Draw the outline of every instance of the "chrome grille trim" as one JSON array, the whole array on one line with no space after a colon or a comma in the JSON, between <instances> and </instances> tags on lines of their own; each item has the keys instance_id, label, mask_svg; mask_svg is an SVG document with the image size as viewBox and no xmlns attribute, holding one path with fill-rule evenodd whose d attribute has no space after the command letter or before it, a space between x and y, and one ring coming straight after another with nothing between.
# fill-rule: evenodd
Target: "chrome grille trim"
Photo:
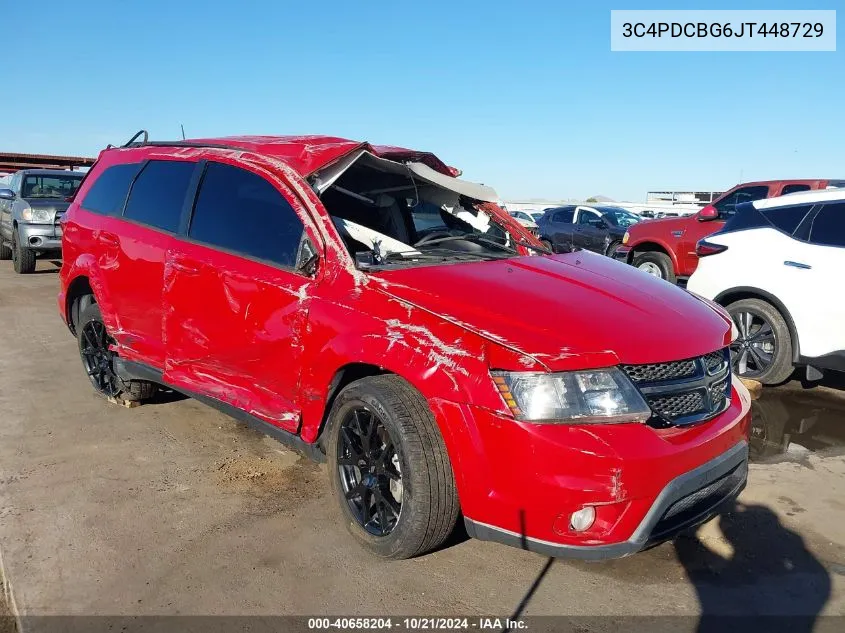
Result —
<instances>
[{"instance_id":1,"label":"chrome grille trim","mask_svg":"<svg viewBox=\"0 0 845 633\"><path fill-rule=\"evenodd\" d=\"M731 381L729 348L724 348L695 358L668 362L637 365L620 365L622 369L642 394L654 414L649 424L658 427L691 425L709 420L726 410L730 404Z\"/></svg>"}]
</instances>

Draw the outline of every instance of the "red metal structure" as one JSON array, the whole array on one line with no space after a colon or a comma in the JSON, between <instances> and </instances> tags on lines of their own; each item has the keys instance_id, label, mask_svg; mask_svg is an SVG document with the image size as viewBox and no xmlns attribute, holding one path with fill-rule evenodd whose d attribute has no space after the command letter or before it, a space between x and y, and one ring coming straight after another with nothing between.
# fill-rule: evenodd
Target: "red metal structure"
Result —
<instances>
[{"instance_id":1,"label":"red metal structure","mask_svg":"<svg viewBox=\"0 0 845 633\"><path fill-rule=\"evenodd\" d=\"M85 157L18 153L0 152L0 173L11 173L23 169L39 168L48 169L74 169L84 167L90 167L95 163L95 158Z\"/></svg>"}]
</instances>

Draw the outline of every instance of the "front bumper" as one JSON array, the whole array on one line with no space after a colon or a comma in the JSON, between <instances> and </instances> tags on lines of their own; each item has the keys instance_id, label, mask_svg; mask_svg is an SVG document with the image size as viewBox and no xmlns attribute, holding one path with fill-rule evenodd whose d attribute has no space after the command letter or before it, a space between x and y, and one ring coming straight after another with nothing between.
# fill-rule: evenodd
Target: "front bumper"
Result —
<instances>
[{"instance_id":1,"label":"front bumper","mask_svg":"<svg viewBox=\"0 0 845 633\"><path fill-rule=\"evenodd\" d=\"M20 245L37 251L60 251L62 247L62 230L60 225L56 224L30 224L22 223L18 225L18 239Z\"/></svg>"},{"instance_id":2,"label":"front bumper","mask_svg":"<svg viewBox=\"0 0 845 633\"><path fill-rule=\"evenodd\" d=\"M627 263L631 250L631 248L627 246L618 246L612 254L613 258L624 263Z\"/></svg>"},{"instance_id":3,"label":"front bumper","mask_svg":"<svg viewBox=\"0 0 845 633\"><path fill-rule=\"evenodd\" d=\"M465 518L466 530L471 537L499 542L549 556L593 560L616 558L627 556L670 539L680 532L705 522L716 515L739 495L747 483L748 463L748 443L742 440L731 449L699 467L675 478L664 487L630 538L622 542L603 545L570 545L542 540Z\"/></svg>"},{"instance_id":4,"label":"front bumper","mask_svg":"<svg viewBox=\"0 0 845 633\"><path fill-rule=\"evenodd\" d=\"M736 379L732 381L730 407L712 419L688 426L659 429L642 424L590 425L529 424L477 406L455 405L434 412L444 432L469 533L477 538L498 541L557 556L599 559L624 556L673 537L679 531L708 520L745 487L751 400L746 388ZM589 505L595 509L595 520L587 530L577 531L570 526L571 514Z\"/></svg>"}]
</instances>

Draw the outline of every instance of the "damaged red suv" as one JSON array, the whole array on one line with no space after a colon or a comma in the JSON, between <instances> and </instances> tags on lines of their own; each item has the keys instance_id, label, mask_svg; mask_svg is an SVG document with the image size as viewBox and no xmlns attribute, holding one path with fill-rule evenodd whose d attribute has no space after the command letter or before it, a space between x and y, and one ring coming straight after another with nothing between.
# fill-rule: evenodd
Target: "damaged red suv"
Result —
<instances>
[{"instance_id":1,"label":"damaged red suv","mask_svg":"<svg viewBox=\"0 0 845 633\"><path fill-rule=\"evenodd\" d=\"M457 173L432 154L327 137L236 137L166 143L139 141L103 151L65 214L59 311L78 341L83 365L97 393L116 398L143 400L163 384L219 409L326 463L343 522L365 547L385 558L408 558L437 548L461 516L470 535L556 556L603 558L629 555L710 518L746 485L749 394L729 371L730 320L720 308L608 258L585 251L546 256L539 242L497 205L493 189L456 178Z\"/></svg>"}]
</instances>

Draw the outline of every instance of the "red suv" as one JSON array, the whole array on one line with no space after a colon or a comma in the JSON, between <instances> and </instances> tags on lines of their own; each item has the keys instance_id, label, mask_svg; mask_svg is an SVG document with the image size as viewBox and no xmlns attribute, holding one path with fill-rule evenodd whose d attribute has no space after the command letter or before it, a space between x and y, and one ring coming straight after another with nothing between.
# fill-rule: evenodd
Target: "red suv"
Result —
<instances>
[{"instance_id":1,"label":"red suv","mask_svg":"<svg viewBox=\"0 0 845 633\"><path fill-rule=\"evenodd\" d=\"M845 186L845 180L779 180L746 183L735 186L694 215L641 222L631 226L623 238L622 245L615 250L614 257L646 272L674 283L680 278L687 278L695 271L698 261L696 246L698 241L718 231L735 211L736 204L814 189Z\"/></svg>"},{"instance_id":2,"label":"red suv","mask_svg":"<svg viewBox=\"0 0 845 633\"><path fill-rule=\"evenodd\" d=\"M119 399L145 399L161 384L194 397L264 431L317 460L324 460L344 523L365 547L386 558L410 557L438 547L461 515L471 535L560 556L600 558L628 555L711 517L746 484L749 397L729 371L730 321L722 309L600 255L584 252L545 256L538 241L497 205L492 189L457 179L456 172L431 154L325 137L239 137L168 143L141 142L104 150L65 214L59 312L77 338L84 368L97 393Z\"/></svg>"}]
</instances>

